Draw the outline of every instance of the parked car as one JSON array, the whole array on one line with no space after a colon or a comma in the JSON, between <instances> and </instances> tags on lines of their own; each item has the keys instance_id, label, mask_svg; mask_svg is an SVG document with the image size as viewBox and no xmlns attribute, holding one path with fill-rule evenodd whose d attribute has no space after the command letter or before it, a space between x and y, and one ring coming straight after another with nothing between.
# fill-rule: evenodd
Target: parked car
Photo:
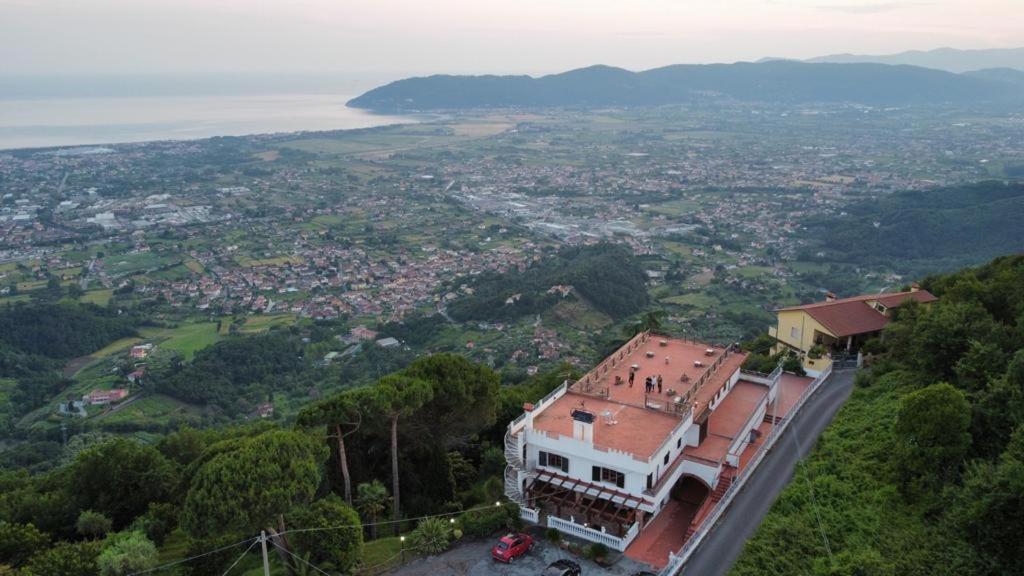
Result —
<instances>
[{"instance_id":1,"label":"parked car","mask_svg":"<svg viewBox=\"0 0 1024 576\"><path fill-rule=\"evenodd\" d=\"M492 548L491 553L492 557L498 561L510 563L520 556L532 549L535 543L533 537L525 533L511 533L502 537L496 545Z\"/></svg>"},{"instance_id":2,"label":"parked car","mask_svg":"<svg viewBox=\"0 0 1024 576\"><path fill-rule=\"evenodd\" d=\"M559 559L549 565L542 574L542 576L581 576L581 568L576 562L566 559Z\"/></svg>"}]
</instances>

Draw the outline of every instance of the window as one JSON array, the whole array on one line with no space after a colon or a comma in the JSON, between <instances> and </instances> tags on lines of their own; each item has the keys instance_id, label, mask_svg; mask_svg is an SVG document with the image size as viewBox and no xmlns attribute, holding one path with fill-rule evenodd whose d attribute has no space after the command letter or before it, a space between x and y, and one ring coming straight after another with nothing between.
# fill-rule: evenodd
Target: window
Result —
<instances>
[{"instance_id":1,"label":"window","mask_svg":"<svg viewBox=\"0 0 1024 576\"><path fill-rule=\"evenodd\" d=\"M561 455L540 451L539 454L539 465L545 467L555 468L567 473L569 469L569 459Z\"/></svg>"},{"instance_id":2,"label":"window","mask_svg":"<svg viewBox=\"0 0 1024 576\"><path fill-rule=\"evenodd\" d=\"M799 328L795 327L791 327L790 334L791 339L798 340L799 340L800 336L800 332Z\"/></svg>"},{"instance_id":3,"label":"window","mask_svg":"<svg viewBox=\"0 0 1024 576\"><path fill-rule=\"evenodd\" d=\"M653 474L648 474L646 480L646 487L648 490L652 489L653 485Z\"/></svg>"},{"instance_id":4,"label":"window","mask_svg":"<svg viewBox=\"0 0 1024 576\"><path fill-rule=\"evenodd\" d=\"M671 452L666 452L663 459L663 464L667 465L669 461L670 453Z\"/></svg>"},{"instance_id":5,"label":"window","mask_svg":"<svg viewBox=\"0 0 1024 576\"><path fill-rule=\"evenodd\" d=\"M681 438L677 439L677 449L681 448L681 442L682 438L680 437Z\"/></svg>"},{"instance_id":6,"label":"window","mask_svg":"<svg viewBox=\"0 0 1024 576\"><path fill-rule=\"evenodd\" d=\"M623 489L625 477L623 473L598 466L592 466L592 480L616 485Z\"/></svg>"}]
</instances>

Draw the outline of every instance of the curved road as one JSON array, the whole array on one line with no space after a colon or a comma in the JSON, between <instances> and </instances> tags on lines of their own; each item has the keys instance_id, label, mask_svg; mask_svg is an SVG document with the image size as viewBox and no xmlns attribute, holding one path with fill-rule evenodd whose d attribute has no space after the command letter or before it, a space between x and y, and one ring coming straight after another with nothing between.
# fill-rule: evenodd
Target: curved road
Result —
<instances>
[{"instance_id":1,"label":"curved road","mask_svg":"<svg viewBox=\"0 0 1024 576\"><path fill-rule=\"evenodd\" d=\"M814 446L818 437L852 392L855 370L841 370L834 373L803 406L783 433L772 450L762 461L743 489L736 496L713 530L689 558L679 574L698 576L718 576L726 574L740 554L746 541L755 531L782 490L790 480L796 465Z\"/></svg>"}]
</instances>

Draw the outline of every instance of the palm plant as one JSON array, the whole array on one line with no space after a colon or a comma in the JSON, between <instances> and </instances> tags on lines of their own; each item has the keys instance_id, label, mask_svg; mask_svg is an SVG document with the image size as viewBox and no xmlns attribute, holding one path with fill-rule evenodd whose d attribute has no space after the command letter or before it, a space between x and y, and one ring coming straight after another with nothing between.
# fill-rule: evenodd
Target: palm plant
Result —
<instances>
[{"instance_id":1,"label":"palm plant","mask_svg":"<svg viewBox=\"0 0 1024 576\"><path fill-rule=\"evenodd\" d=\"M357 486L356 505L357 509L363 517L364 521L368 521L371 539L376 539L376 524L377 518L387 510L390 498L384 485L375 479L372 483L362 483Z\"/></svg>"}]
</instances>

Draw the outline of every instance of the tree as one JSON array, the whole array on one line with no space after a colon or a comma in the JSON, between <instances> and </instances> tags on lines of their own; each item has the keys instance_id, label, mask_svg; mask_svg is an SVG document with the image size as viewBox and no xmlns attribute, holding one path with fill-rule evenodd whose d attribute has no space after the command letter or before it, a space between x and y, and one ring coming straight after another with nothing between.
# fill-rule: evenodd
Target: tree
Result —
<instances>
[{"instance_id":1,"label":"tree","mask_svg":"<svg viewBox=\"0 0 1024 576\"><path fill-rule=\"evenodd\" d=\"M623 327L623 333L630 338L642 332L649 331L657 331L663 328L662 320L666 316L666 312L662 310L651 310L644 313L637 322L629 324Z\"/></svg>"},{"instance_id":2,"label":"tree","mask_svg":"<svg viewBox=\"0 0 1024 576\"><path fill-rule=\"evenodd\" d=\"M335 440L338 453L339 471L343 481L345 503L352 505L351 480L345 443L345 437L357 431L361 423L362 412L360 399L366 395L362 389L343 392L303 409L299 414L297 420L298 424L305 427L316 426L325 426L327 430L327 437Z\"/></svg>"},{"instance_id":3,"label":"tree","mask_svg":"<svg viewBox=\"0 0 1024 576\"><path fill-rule=\"evenodd\" d=\"M489 368L472 362L461 356L453 354L436 354L415 360L402 374L429 382L431 389L431 396L417 412L417 418L408 423L412 428L410 436L446 450L454 446L464 444L473 435L495 423L497 400L501 377ZM436 426L443 421L445 426Z\"/></svg>"},{"instance_id":4,"label":"tree","mask_svg":"<svg viewBox=\"0 0 1024 576\"><path fill-rule=\"evenodd\" d=\"M326 448L312 437L297 431L273 430L251 438L237 439L228 447L201 465L191 483L180 519L183 530L194 538L206 538L215 535L252 533L265 526L277 516L309 502L320 485L322 468L326 455Z\"/></svg>"},{"instance_id":5,"label":"tree","mask_svg":"<svg viewBox=\"0 0 1024 576\"><path fill-rule=\"evenodd\" d=\"M946 383L939 383L911 392L901 400L895 428L898 445L896 452L898 469L903 473L904 485L919 483L928 488L944 483L953 475L966 454L971 442L971 437L969 432L971 407L963 393Z\"/></svg>"},{"instance_id":6,"label":"tree","mask_svg":"<svg viewBox=\"0 0 1024 576\"><path fill-rule=\"evenodd\" d=\"M62 542L33 556L21 571L21 576L95 576L98 572L97 559L100 551L101 543L97 541L73 543Z\"/></svg>"},{"instance_id":7,"label":"tree","mask_svg":"<svg viewBox=\"0 0 1024 576\"><path fill-rule=\"evenodd\" d=\"M136 531L131 531L112 535L106 540L97 560L100 576L123 576L150 569L157 565L158 559L157 547L140 532Z\"/></svg>"},{"instance_id":8,"label":"tree","mask_svg":"<svg viewBox=\"0 0 1024 576\"><path fill-rule=\"evenodd\" d=\"M145 512L150 503L168 501L176 484L177 472L168 460L154 448L126 438L115 438L80 453L69 469L68 491L81 509L90 509L108 516L112 521L114 529L119 529L127 525L137 516Z\"/></svg>"},{"instance_id":9,"label":"tree","mask_svg":"<svg viewBox=\"0 0 1024 576\"><path fill-rule=\"evenodd\" d=\"M372 389L372 393L368 398L370 406L390 423L390 446L392 470L393 528L396 536L400 531L400 496L398 456L398 424L400 419L413 413L432 398L432 389L429 383L419 379L397 374L384 376Z\"/></svg>"},{"instance_id":10,"label":"tree","mask_svg":"<svg viewBox=\"0 0 1024 576\"><path fill-rule=\"evenodd\" d=\"M363 535L360 518L354 509L332 493L327 497L300 508L289 515L289 524L299 529L314 528L325 528L326 530L302 532L298 531L291 534L289 538L299 553L308 554L314 564L329 564L338 572L347 573L361 560L363 541Z\"/></svg>"},{"instance_id":11,"label":"tree","mask_svg":"<svg viewBox=\"0 0 1024 576\"><path fill-rule=\"evenodd\" d=\"M49 543L49 537L44 533L40 531L32 524L17 524L4 521L0 521L0 564L5 564L15 567L21 566L35 553L47 547Z\"/></svg>"},{"instance_id":12,"label":"tree","mask_svg":"<svg viewBox=\"0 0 1024 576\"><path fill-rule=\"evenodd\" d=\"M76 531L81 535L95 540L104 537L111 529L112 525L112 521L102 514L91 510L86 510L81 512L76 522Z\"/></svg>"},{"instance_id":13,"label":"tree","mask_svg":"<svg viewBox=\"0 0 1024 576\"><path fill-rule=\"evenodd\" d=\"M1024 425L1020 425L1014 433L1010 442L997 465L984 462L971 467L965 477L963 490L958 501L959 528L977 548L994 561L993 574L1007 574L1018 573L1024 563L1024 548L1020 544L1020 536L1024 528Z\"/></svg>"},{"instance_id":14,"label":"tree","mask_svg":"<svg viewBox=\"0 0 1024 576\"><path fill-rule=\"evenodd\" d=\"M371 539L376 539L376 523L379 516L386 511L388 503L390 499L383 484L376 480L369 483L362 483L357 486L356 506L363 518L368 521Z\"/></svg>"}]
</instances>

